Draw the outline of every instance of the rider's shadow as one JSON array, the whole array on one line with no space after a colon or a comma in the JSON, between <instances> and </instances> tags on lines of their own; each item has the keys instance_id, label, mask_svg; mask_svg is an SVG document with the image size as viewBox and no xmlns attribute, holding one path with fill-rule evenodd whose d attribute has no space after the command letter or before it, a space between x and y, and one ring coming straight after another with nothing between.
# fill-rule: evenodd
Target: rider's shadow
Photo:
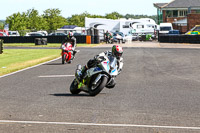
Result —
<instances>
[{"instance_id":1,"label":"rider's shadow","mask_svg":"<svg viewBox=\"0 0 200 133\"><path fill-rule=\"evenodd\" d=\"M87 94L83 94L85 93L81 94L77 94L65 93L57 93L55 94L49 94L51 95L61 97L91 97Z\"/></svg>"},{"instance_id":2,"label":"rider's shadow","mask_svg":"<svg viewBox=\"0 0 200 133\"><path fill-rule=\"evenodd\" d=\"M64 65L61 63L48 63L46 64L42 64L45 65Z\"/></svg>"}]
</instances>

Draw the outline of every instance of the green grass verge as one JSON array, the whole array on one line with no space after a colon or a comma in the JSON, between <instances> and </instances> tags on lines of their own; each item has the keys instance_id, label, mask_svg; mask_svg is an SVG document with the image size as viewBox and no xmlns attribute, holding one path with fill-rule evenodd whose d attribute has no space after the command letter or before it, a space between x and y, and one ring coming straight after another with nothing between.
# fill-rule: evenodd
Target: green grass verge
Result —
<instances>
[{"instance_id":1,"label":"green grass verge","mask_svg":"<svg viewBox=\"0 0 200 133\"><path fill-rule=\"evenodd\" d=\"M3 54L0 54L0 76L16 71L22 69L47 61L60 57L60 52L62 52L58 49L4 49L3 52Z\"/></svg>"},{"instance_id":2,"label":"green grass verge","mask_svg":"<svg viewBox=\"0 0 200 133\"><path fill-rule=\"evenodd\" d=\"M3 54L0 54L0 76L16 71L22 69L38 64L46 61L54 59L60 56L60 52L62 52L58 49L3 49ZM4 43L3 46L6 47L54 47L58 48L60 47L60 43L50 43L47 45L36 45L33 43ZM92 47L97 46L102 44L77 44L77 47Z\"/></svg>"},{"instance_id":3,"label":"green grass verge","mask_svg":"<svg viewBox=\"0 0 200 133\"><path fill-rule=\"evenodd\" d=\"M46 45L36 45L33 43L4 43L3 46L8 47L58 47L59 48L61 44L59 43L49 43ZM77 47L92 47L100 45L101 44L77 44Z\"/></svg>"}]
</instances>

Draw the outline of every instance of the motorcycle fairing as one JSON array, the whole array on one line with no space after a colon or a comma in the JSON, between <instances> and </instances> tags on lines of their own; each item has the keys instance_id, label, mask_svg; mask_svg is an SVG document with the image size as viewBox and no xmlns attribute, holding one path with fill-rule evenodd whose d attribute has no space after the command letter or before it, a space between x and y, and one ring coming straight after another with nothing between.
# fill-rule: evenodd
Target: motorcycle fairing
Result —
<instances>
[{"instance_id":1,"label":"motorcycle fairing","mask_svg":"<svg viewBox=\"0 0 200 133\"><path fill-rule=\"evenodd\" d=\"M68 57L66 57L66 61L67 63L70 59L71 61L71 52L66 52L68 53Z\"/></svg>"},{"instance_id":2,"label":"motorcycle fairing","mask_svg":"<svg viewBox=\"0 0 200 133\"><path fill-rule=\"evenodd\" d=\"M109 61L105 61L104 63L103 61L103 65L107 65L107 67L106 71L108 72L110 68L109 62L110 63Z\"/></svg>"},{"instance_id":3,"label":"motorcycle fairing","mask_svg":"<svg viewBox=\"0 0 200 133\"><path fill-rule=\"evenodd\" d=\"M102 69L98 67L93 67L95 68L89 68L91 69L87 70L87 76L90 77L93 75L98 74L96 73L101 73L103 70Z\"/></svg>"}]
</instances>

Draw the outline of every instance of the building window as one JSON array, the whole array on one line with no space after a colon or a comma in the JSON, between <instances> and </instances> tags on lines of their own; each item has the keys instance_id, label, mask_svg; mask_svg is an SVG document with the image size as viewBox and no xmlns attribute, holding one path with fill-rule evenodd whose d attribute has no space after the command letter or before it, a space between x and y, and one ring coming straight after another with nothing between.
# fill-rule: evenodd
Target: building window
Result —
<instances>
[{"instance_id":1,"label":"building window","mask_svg":"<svg viewBox=\"0 0 200 133\"><path fill-rule=\"evenodd\" d=\"M123 28L129 28L129 25L123 25Z\"/></svg>"},{"instance_id":2,"label":"building window","mask_svg":"<svg viewBox=\"0 0 200 133\"><path fill-rule=\"evenodd\" d=\"M144 25L137 25L137 28L140 29L144 28Z\"/></svg>"},{"instance_id":3,"label":"building window","mask_svg":"<svg viewBox=\"0 0 200 133\"><path fill-rule=\"evenodd\" d=\"M173 10L173 17L178 17L178 10Z\"/></svg>"},{"instance_id":4,"label":"building window","mask_svg":"<svg viewBox=\"0 0 200 133\"><path fill-rule=\"evenodd\" d=\"M178 10L167 10L166 13L167 17L178 17Z\"/></svg>"},{"instance_id":5,"label":"building window","mask_svg":"<svg viewBox=\"0 0 200 133\"><path fill-rule=\"evenodd\" d=\"M178 10L167 10L166 13L167 17L178 17Z\"/></svg>"},{"instance_id":6,"label":"building window","mask_svg":"<svg viewBox=\"0 0 200 133\"><path fill-rule=\"evenodd\" d=\"M173 11L167 10L166 12L166 16L169 17L173 17Z\"/></svg>"},{"instance_id":7,"label":"building window","mask_svg":"<svg viewBox=\"0 0 200 133\"><path fill-rule=\"evenodd\" d=\"M200 27L196 27L193 31L200 31Z\"/></svg>"},{"instance_id":8,"label":"building window","mask_svg":"<svg viewBox=\"0 0 200 133\"><path fill-rule=\"evenodd\" d=\"M179 13L179 17L185 17L187 14L187 10L180 10Z\"/></svg>"},{"instance_id":9,"label":"building window","mask_svg":"<svg viewBox=\"0 0 200 133\"><path fill-rule=\"evenodd\" d=\"M196 13L200 13L200 10L196 10Z\"/></svg>"},{"instance_id":10,"label":"building window","mask_svg":"<svg viewBox=\"0 0 200 133\"><path fill-rule=\"evenodd\" d=\"M180 11L176 10L167 10L166 12L166 16L169 17L185 17L187 14L187 10L178 10Z\"/></svg>"}]
</instances>

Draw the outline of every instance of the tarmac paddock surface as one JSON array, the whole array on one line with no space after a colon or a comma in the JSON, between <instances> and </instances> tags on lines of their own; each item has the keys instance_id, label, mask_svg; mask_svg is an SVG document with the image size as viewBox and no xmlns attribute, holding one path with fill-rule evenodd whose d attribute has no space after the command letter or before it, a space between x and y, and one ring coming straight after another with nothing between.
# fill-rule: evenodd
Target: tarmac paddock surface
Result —
<instances>
[{"instance_id":1,"label":"tarmac paddock surface","mask_svg":"<svg viewBox=\"0 0 200 133\"><path fill-rule=\"evenodd\" d=\"M200 64L199 60L200 54L199 49L175 48L142 48L126 47L123 54L124 62L124 66L121 74L116 77L116 86L112 89L104 88L101 93L94 97L89 96L87 93L82 92L76 95L70 94L70 86L74 78L73 76L78 64L85 65L89 59L93 58L98 53L110 49L110 47L102 47L89 48L76 48L81 50L71 64L62 64L61 58L56 59L22 71L0 78L1 89L0 92L0 131L7 133L53 133L57 132L66 133L100 133L104 132L109 133L200 133L200 88ZM155 42L143 42L147 45ZM108 44L106 46L113 46Z\"/></svg>"},{"instance_id":2,"label":"tarmac paddock surface","mask_svg":"<svg viewBox=\"0 0 200 133\"><path fill-rule=\"evenodd\" d=\"M130 42L127 42L123 44L121 43L122 44L117 44L123 47L140 47L155 48L200 48L200 44L196 44L182 43L162 43L155 41L134 41ZM101 44L97 46L94 47L111 47L116 44L118 43L113 43L115 44Z\"/></svg>"}]
</instances>

